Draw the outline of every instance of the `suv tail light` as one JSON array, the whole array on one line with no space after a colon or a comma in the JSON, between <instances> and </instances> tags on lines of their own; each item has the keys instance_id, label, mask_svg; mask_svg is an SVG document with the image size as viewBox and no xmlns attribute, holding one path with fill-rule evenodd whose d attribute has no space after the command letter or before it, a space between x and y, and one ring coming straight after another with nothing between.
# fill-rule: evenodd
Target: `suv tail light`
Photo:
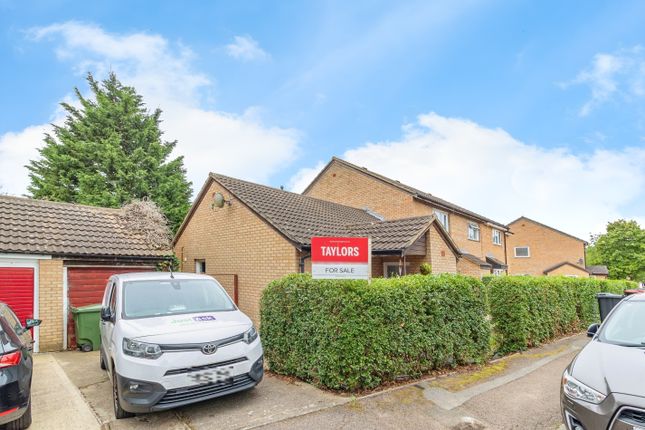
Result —
<instances>
[{"instance_id":1,"label":"suv tail light","mask_svg":"<svg viewBox=\"0 0 645 430\"><path fill-rule=\"evenodd\" d=\"M2 355L0 355L0 368L4 368L18 365L20 363L22 354L20 350L13 352Z\"/></svg>"}]
</instances>

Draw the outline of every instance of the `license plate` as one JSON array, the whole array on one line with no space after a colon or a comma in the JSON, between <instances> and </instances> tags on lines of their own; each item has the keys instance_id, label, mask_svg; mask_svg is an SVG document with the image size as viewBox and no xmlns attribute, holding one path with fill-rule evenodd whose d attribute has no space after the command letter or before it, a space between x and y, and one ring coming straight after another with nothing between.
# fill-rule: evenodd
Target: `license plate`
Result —
<instances>
[{"instance_id":1,"label":"license plate","mask_svg":"<svg viewBox=\"0 0 645 430\"><path fill-rule=\"evenodd\" d=\"M233 380L231 373L233 366L229 366L225 367L221 367L206 371L202 371L192 372L188 374L188 377L198 384L207 384L222 383L232 384Z\"/></svg>"}]
</instances>

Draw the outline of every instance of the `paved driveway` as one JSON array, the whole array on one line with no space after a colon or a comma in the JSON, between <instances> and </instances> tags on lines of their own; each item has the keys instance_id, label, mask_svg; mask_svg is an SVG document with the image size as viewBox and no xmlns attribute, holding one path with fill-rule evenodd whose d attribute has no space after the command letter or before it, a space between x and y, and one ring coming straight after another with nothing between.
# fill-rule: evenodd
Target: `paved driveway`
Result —
<instances>
[{"instance_id":1,"label":"paved driveway","mask_svg":"<svg viewBox=\"0 0 645 430\"><path fill-rule=\"evenodd\" d=\"M34 429L49 429L53 423L64 423L67 415L70 428L79 428L68 411L52 409L55 402L51 387L54 376L67 379L56 384L66 388L60 391L60 402L73 402L79 417L94 417L96 428L125 429L233 429L250 428L277 429L384 429L413 428L436 429L556 429L560 427L559 402L559 387L562 371L580 348L587 342L586 337L576 336L500 360L486 366L357 398L332 394L303 383L294 383L269 375L254 390L162 413L142 415L129 419L116 421L113 417L110 386L105 373L98 368L98 353L67 352L37 356L34 383Z\"/></svg>"}]
</instances>

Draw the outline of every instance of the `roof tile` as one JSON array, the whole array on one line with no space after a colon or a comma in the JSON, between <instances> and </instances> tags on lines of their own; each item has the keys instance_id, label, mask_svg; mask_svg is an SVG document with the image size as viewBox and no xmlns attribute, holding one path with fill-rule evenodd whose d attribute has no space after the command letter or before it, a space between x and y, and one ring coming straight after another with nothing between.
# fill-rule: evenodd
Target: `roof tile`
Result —
<instances>
[{"instance_id":1,"label":"roof tile","mask_svg":"<svg viewBox=\"0 0 645 430\"><path fill-rule=\"evenodd\" d=\"M305 247L310 246L312 236L368 236L372 238L372 251L400 251L411 245L414 240L427 229L429 224L434 220L434 216L426 216L388 221L382 221L363 210L278 189L212 173L211 177L223 186L290 240L300 246Z\"/></svg>"},{"instance_id":2,"label":"roof tile","mask_svg":"<svg viewBox=\"0 0 645 430\"><path fill-rule=\"evenodd\" d=\"M0 196L0 253L24 253L54 255L121 256L146 257L162 256L168 253L169 249L161 250L151 248L143 234L129 230L120 219L121 210L9 196Z\"/></svg>"}]
</instances>

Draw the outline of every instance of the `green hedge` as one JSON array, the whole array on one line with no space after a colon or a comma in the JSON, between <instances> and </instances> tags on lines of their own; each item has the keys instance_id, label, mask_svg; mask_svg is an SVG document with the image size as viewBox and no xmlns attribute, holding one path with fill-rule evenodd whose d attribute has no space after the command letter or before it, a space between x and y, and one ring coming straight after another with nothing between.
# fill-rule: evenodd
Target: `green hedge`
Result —
<instances>
[{"instance_id":1,"label":"green hedge","mask_svg":"<svg viewBox=\"0 0 645 430\"><path fill-rule=\"evenodd\" d=\"M512 276L489 278L486 286L488 294L495 338L499 347L499 352L504 353L521 350L538 345L557 336L582 330L589 324L599 320L599 314L596 293L607 292L622 294L625 289L636 288L636 283L628 281L616 281L585 278Z\"/></svg>"},{"instance_id":2,"label":"green hedge","mask_svg":"<svg viewBox=\"0 0 645 430\"><path fill-rule=\"evenodd\" d=\"M277 373L294 376L328 388L351 391L373 388L385 382L410 377L417 377L433 369L485 361L489 354L490 326L486 317L486 302L483 284L474 278L457 275L422 276L418 275L387 279L375 279L369 284L365 281L314 280L307 274L290 275L273 282L265 289L261 302L261 332L265 355L270 369Z\"/></svg>"}]
</instances>

